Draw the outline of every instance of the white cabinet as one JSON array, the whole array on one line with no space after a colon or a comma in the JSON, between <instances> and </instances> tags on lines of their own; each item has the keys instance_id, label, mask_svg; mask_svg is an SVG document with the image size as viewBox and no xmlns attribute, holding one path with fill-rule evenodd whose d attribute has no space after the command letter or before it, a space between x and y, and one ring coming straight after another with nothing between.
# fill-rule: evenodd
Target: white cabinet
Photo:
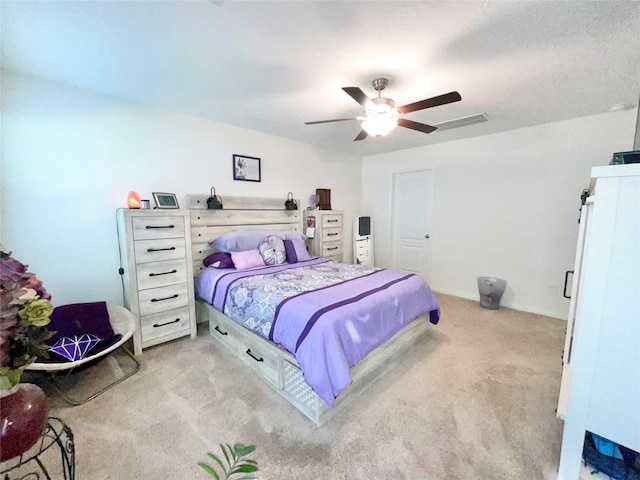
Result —
<instances>
[{"instance_id":1,"label":"white cabinet","mask_svg":"<svg viewBox=\"0 0 640 480\"><path fill-rule=\"evenodd\" d=\"M355 215L353 223L353 253L354 263L360 263L369 266L374 266L373 237L373 228L371 216L365 215Z\"/></svg>"},{"instance_id":2,"label":"white cabinet","mask_svg":"<svg viewBox=\"0 0 640 480\"><path fill-rule=\"evenodd\" d=\"M307 245L311 255L326 257L339 262L343 262L343 212L332 210L304 210L304 217L305 233L308 237L313 230L313 238L307 239Z\"/></svg>"},{"instance_id":3,"label":"white cabinet","mask_svg":"<svg viewBox=\"0 0 640 480\"><path fill-rule=\"evenodd\" d=\"M118 231L125 302L125 306L133 312L139 320L139 327L134 335L134 350L136 355L141 354L142 349L187 335L195 339L196 333L195 303L190 240L190 224L188 211L176 210L168 211L119 209L117 213Z\"/></svg>"},{"instance_id":4,"label":"white cabinet","mask_svg":"<svg viewBox=\"0 0 640 480\"><path fill-rule=\"evenodd\" d=\"M359 263L370 266L374 266L373 259L373 241L370 235L368 238L354 239L354 263Z\"/></svg>"},{"instance_id":5,"label":"white cabinet","mask_svg":"<svg viewBox=\"0 0 640 480\"><path fill-rule=\"evenodd\" d=\"M581 214L581 227L576 259L572 300L564 357L563 376L558 408L558 415L565 420L558 478L562 480L577 480L579 475L585 432L589 431L636 451L640 451L640 164L600 166L592 169L595 188Z\"/></svg>"}]
</instances>

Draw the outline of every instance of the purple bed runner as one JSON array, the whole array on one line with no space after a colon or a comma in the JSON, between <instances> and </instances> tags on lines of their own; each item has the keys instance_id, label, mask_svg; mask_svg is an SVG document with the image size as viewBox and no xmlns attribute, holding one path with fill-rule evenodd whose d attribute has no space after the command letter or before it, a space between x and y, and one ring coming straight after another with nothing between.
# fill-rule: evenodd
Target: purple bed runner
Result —
<instances>
[{"instance_id":1,"label":"purple bed runner","mask_svg":"<svg viewBox=\"0 0 640 480\"><path fill-rule=\"evenodd\" d=\"M316 258L309 261L255 269L248 271L206 269L196 278L196 291L198 296L238 323L282 346L296 357L306 381L328 405L332 406L340 392L352 382L349 370L369 353L418 317L428 313L431 324L439 321L439 306L431 290L420 276L406 272L333 262L323 258Z\"/></svg>"}]
</instances>

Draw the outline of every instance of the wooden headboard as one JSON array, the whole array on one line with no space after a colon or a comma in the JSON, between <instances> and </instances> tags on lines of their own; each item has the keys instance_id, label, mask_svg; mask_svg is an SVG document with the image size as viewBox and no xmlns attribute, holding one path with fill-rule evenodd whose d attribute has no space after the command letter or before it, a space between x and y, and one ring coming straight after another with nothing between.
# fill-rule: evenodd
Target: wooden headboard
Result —
<instances>
[{"instance_id":1,"label":"wooden headboard","mask_svg":"<svg viewBox=\"0 0 640 480\"><path fill-rule=\"evenodd\" d=\"M205 268L201 261L214 251L208 243L220 235L236 230L251 229L292 230L303 232L302 224L303 212L299 210L285 210L285 198L247 197L237 197L225 196L221 198L224 208L220 210L207 210L207 203L208 195L187 195L187 201L190 212L191 242L194 276ZM301 201L297 200L299 206Z\"/></svg>"}]
</instances>

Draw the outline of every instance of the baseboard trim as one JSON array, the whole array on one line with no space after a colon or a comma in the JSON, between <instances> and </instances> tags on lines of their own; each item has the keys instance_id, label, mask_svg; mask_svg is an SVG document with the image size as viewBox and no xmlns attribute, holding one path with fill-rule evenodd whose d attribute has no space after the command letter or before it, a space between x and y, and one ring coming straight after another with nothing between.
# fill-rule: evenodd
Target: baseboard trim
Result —
<instances>
[{"instance_id":1,"label":"baseboard trim","mask_svg":"<svg viewBox=\"0 0 640 480\"><path fill-rule=\"evenodd\" d=\"M566 316L562 316L555 312L549 312L533 308L516 305L501 305L502 308L507 308L515 310L522 312L545 316L562 320L567 321ZM479 299L477 295L464 295L459 292L455 292L444 289L431 289L436 293L442 294L479 302Z\"/></svg>"}]
</instances>

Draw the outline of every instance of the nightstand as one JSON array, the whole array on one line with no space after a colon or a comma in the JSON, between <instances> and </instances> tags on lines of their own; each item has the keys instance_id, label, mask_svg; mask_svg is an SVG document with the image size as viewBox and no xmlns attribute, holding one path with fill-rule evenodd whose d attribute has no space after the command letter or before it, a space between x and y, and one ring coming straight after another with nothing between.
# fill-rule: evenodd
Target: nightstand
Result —
<instances>
[{"instance_id":1,"label":"nightstand","mask_svg":"<svg viewBox=\"0 0 640 480\"><path fill-rule=\"evenodd\" d=\"M307 240L307 246L311 255L326 257L339 262L343 262L343 212L334 210L304 210L304 218L305 234L308 234L308 229L310 225L315 225L314 237Z\"/></svg>"}]
</instances>

